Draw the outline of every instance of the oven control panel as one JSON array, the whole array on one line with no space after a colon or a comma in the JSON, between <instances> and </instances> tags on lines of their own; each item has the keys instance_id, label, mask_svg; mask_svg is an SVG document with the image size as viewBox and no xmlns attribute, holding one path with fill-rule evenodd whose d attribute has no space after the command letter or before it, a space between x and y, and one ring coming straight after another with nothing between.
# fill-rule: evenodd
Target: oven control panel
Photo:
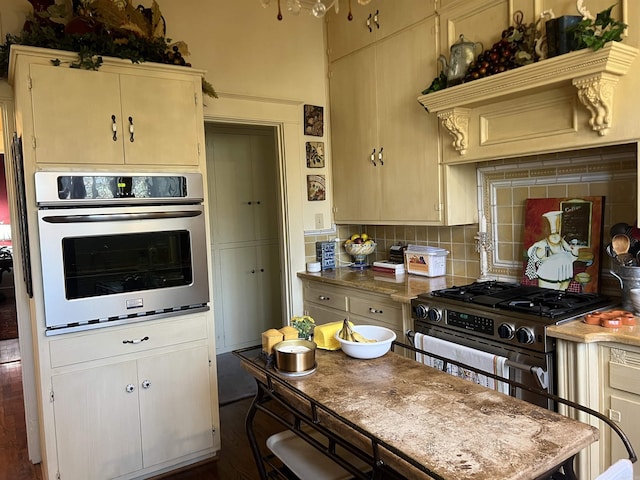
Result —
<instances>
[{"instance_id":1,"label":"oven control panel","mask_svg":"<svg viewBox=\"0 0 640 480\"><path fill-rule=\"evenodd\" d=\"M446 310L446 322L447 324L468 330L494 336L494 323L493 319L488 318L473 314L464 313L451 310Z\"/></svg>"}]
</instances>

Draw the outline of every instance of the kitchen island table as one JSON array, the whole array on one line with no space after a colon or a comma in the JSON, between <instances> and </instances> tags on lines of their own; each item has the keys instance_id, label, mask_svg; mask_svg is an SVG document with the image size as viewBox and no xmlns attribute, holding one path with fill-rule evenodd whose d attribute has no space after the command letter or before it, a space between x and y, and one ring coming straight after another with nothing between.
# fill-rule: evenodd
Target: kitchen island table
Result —
<instances>
[{"instance_id":1,"label":"kitchen island table","mask_svg":"<svg viewBox=\"0 0 640 480\"><path fill-rule=\"evenodd\" d=\"M285 427L307 441L314 441L307 433L312 428L327 438L315 445L358 478L465 479L483 480L520 479L525 480L549 478L551 473L563 467L572 474L573 455L599 439L599 431L594 427L429 367L392 351L377 359L363 360L348 357L341 351L317 351L315 369L307 375L285 375L266 365L259 348L234 351L241 360L241 366L258 380L258 393L247 416L247 431L262 478L267 479L269 463L261 452L253 428L253 420L258 411L279 418ZM362 474L339 454L342 448L369 465L368 473ZM286 411L285 415L276 414L277 409Z\"/></svg>"}]
</instances>

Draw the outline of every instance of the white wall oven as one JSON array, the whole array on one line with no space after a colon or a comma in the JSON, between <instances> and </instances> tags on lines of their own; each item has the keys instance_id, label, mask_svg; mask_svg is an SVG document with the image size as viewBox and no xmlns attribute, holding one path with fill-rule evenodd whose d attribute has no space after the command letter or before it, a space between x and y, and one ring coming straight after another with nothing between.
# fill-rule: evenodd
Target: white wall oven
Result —
<instances>
[{"instance_id":1,"label":"white wall oven","mask_svg":"<svg viewBox=\"0 0 640 480\"><path fill-rule=\"evenodd\" d=\"M209 302L203 185L201 174L120 174L60 172L36 172L35 179L43 285L46 334L52 335L206 310Z\"/></svg>"}]
</instances>

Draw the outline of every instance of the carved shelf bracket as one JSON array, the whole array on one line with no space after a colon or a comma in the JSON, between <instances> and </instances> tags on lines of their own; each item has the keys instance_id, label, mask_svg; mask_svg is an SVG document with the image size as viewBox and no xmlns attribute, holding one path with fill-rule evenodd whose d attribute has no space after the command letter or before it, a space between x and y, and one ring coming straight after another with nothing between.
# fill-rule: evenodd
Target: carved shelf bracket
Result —
<instances>
[{"instance_id":1,"label":"carved shelf bracket","mask_svg":"<svg viewBox=\"0 0 640 480\"><path fill-rule=\"evenodd\" d=\"M438 112L437 115L443 125L449 133L453 136L454 140L452 144L455 150L459 152L460 155L465 155L468 143L468 133L470 109L460 108L454 108L452 109Z\"/></svg>"},{"instance_id":2,"label":"carved shelf bracket","mask_svg":"<svg viewBox=\"0 0 640 480\"><path fill-rule=\"evenodd\" d=\"M593 130L603 137L606 134L613 121L613 112L614 89L619 77L617 76L602 73L591 76L573 79L573 84L578 90L578 97L581 103L590 111L591 115L589 122Z\"/></svg>"}]
</instances>

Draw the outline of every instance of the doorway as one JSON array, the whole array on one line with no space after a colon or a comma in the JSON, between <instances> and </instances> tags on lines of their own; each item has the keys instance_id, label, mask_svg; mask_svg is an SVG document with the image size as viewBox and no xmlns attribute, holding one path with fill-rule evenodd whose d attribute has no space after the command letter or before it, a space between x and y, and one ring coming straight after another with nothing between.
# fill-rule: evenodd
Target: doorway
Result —
<instances>
[{"instance_id":1,"label":"doorway","mask_svg":"<svg viewBox=\"0 0 640 480\"><path fill-rule=\"evenodd\" d=\"M272 126L220 123L205 123L205 129L211 239L211 250L213 269L214 310L217 354L226 353L239 348L260 344L262 332L272 328L280 328L284 323L284 313L282 253L284 248L281 212L282 196L279 186L279 165L277 128Z\"/></svg>"}]
</instances>

